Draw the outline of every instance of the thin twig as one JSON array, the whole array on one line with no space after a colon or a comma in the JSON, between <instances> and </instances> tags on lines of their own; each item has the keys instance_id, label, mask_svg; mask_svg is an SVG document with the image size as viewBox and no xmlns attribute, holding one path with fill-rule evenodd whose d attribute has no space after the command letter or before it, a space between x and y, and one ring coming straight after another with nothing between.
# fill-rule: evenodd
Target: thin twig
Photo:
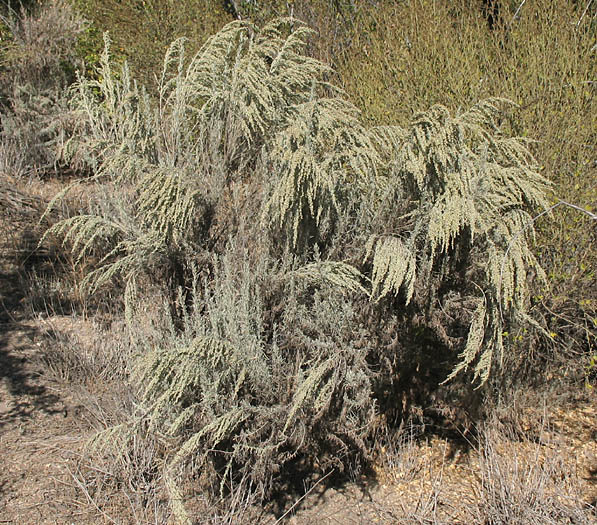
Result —
<instances>
[{"instance_id":1,"label":"thin twig","mask_svg":"<svg viewBox=\"0 0 597 525\"><path fill-rule=\"evenodd\" d=\"M509 28L517 18L519 13L526 2L526 0L523 0L520 4L515 12L511 22L510 21Z\"/></svg>"},{"instance_id":2,"label":"thin twig","mask_svg":"<svg viewBox=\"0 0 597 525\"><path fill-rule=\"evenodd\" d=\"M335 469L333 469L321 478L302 496L273 524L276 525L282 521L301 501L305 498L323 481L333 473Z\"/></svg>"},{"instance_id":3,"label":"thin twig","mask_svg":"<svg viewBox=\"0 0 597 525\"><path fill-rule=\"evenodd\" d=\"M576 25L577 29L578 29L589 8L592 3L593 0L589 0L589 1L579 20Z\"/></svg>"},{"instance_id":4,"label":"thin twig","mask_svg":"<svg viewBox=\"0 0 597 525\"><path fill-rule=\"evenodd\" d=\"M95 501L91 496L89 492L82 482L76 477L70 469L67 469L69 473L79 488L83 493L87 499L89 503L93 505L97 511L101 513L106 519L115 525L119 524L113 519L99 507Z\"/></svg>"}]
</instances>

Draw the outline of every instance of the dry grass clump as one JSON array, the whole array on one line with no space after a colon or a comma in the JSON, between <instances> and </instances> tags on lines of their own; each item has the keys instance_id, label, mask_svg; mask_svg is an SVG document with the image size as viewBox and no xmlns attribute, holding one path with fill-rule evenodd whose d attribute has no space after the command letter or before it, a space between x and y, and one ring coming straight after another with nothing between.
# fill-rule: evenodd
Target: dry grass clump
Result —
<instances>
[{"instance_id":1,"label":"dry grass clump","mask_svg":"<svg viewBox=\"0 0 597 525\"><path fill-rule=\"evenodd\" d=\"M531 446L519 451L511 445L510 439L493 431L489 431L484 434L479 451L479 480L476 486L477 505L470 509L475 522L494 525L509 524L553 524L568 523L589 524L594 522L590 508L586 508L583 503L585 499L582 493L574 464L567 458L562 457L554 443L547 442Z\"/></svg>"},{"instance_id":2,"label":"dry grass clump","mask_svg":"<svg viewBox=\"0 0 597 525\"><path fill-rule=\"evenodd\" d=\"M52 0L42 7L34 7L28 11L23 8L19 11L8 8L6 13L2 16L2 22L7 26L9 37L3 44L3 65L10 73L11 79L3 77L3 89L10 88L12 84L21 86L26 85L40 89L54 88L58 85L64 86L73 78L76 59L76 40L86 24L67 2L60 0Z\"/></svg>"},{"instance_id":3,"label":"dry grass clump","mask_svg":"<svg viewBox=\"0 0 597 525\"><path fill-rule=\"evenodd\" d=\"M590 475L593 462L582 466L578 443L569 437L578 433L577 429L555 428L552 423L561 422L561 416L552 410L533 414L532 408L527 406L528 415L537 427L537 433L521 434L506 422L493 418L477 426L476 432L460 439L441 439L413 431L414 427L379 441L382 451L376 464L376 473L383 488L372 494L373 506L382 523L477 524L557 524L568 523L589 524L595 521L594 488ZM584 428L582 445L587 445L587 452L596 448L586 440ZM569 413L578 416L581 412L572 408ZM324 507L323 513L330 512Z\"/></svg>"},{"instance_id":4,"label":"dry grass clump","mask_svg":"<svg viewBox=\"0 0 597 525\"><path fill-rule=\"evenodd\" d=\"M169 518L161 476L157 469L161 449L153 437L147 433L137 435L122 445L122 455L110 450L102 454L89 454L84 443L96 433L129 420L139 401L128 380L132 360L124 323L116 320L108 327L80 317L52 315L47 319L38 319L39 334L38 340L44 351L37 357L43 363L45 380L51 382L53 391L59 392L65 401L64 418L71 417L64 423L74 435L68 436L68 460L63 463L64 477L59 480L62 490L56 494L60 507L70 509L73 517L87 522L149 524L167 524Z\"/></svg>"},{"instance_id":5,"label":"dry grass clump","mask_svg":"<svg viewBox=\"0 0 597 525\"><path fill-rule=\"evenodd\" d=\"M130 372L129 368L132 357L130 351L123 322L113 321L108 329L94 320L75 315L68 317L58 315L56 311L49 311L50 315L45 319L40 319L41 334L48 347L42 357L49 377L61 384L76 385L92 388L97 385L126 380Z\"/></svg>"},{"instance_id":6,"label":"dry grass clump","mask_svg":"<svg viewBox=\"0 0 597 525\"><path fill-rule=\"evenodd\" d=\"M77 62L76 43L85 26L81 18L65 0L51 2L30 12L23 9L19 12L10 10L2 20L9 30L9 36L0 49L3 65L0 77L0 92L2 96L0 111L1 128L0 137L0 170L12 176L21 177L32 174L43 175L54 171L61 160L61 153L65 138L65 130L69 128L66 89L73 79Z\"/></svg>"}]
</instances>

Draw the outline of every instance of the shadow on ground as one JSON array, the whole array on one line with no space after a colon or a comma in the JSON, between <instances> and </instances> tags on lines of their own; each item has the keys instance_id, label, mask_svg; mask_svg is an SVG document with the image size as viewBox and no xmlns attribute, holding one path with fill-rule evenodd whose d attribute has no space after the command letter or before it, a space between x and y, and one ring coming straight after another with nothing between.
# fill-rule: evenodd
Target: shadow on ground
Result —
<instances>
[{"instance_id":1,"label":"shadow on ground","mask_svg":"<svg viewBox=\"0 0 597 525\"><path fill-rule=\"evenodd\" d=\"M55 413L59 411L59 398L40 383L37 359L39 348L36 341L38 330L30 323L22 309L22 300L25 295L17 272L1 271L0 276L0 432L7 423L17 420L23 421L32 417L36 411Z\"/></svg>"}]
</instances>

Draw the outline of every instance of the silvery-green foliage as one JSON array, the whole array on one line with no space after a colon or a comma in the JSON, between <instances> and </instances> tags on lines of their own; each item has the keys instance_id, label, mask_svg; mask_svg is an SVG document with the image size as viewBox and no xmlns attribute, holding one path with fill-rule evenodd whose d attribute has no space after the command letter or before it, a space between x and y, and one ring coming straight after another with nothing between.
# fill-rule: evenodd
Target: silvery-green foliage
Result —
<instances>
[{"instance_id":1,"label":"silvery-green foliage","mask_svg":"<svg viewBox=\"0 0 597 525\"><path fill-rule=\"evenodd\" d=\"M364 127L355 108L322 79L329 68L303 54L308 31L291 20L277 20L260 30L246 22L232 22L206 42L194 57L186 58L183 39L174 42L166 53L156 95L152 99L132 81L125 65L117 73L110 62L107 42L98 80L79 79L72 105L81 119L80 133L71 144L92 167L98 196L88 212L60 221L49 232L63 235L80 262L93 253L101 261L85 280L91 291L119 276L125 278L129 325L134 332L136 283L143 272L165 283L171 304L183 305L166 333L148 340L141 335L132 341L145 342L135 368L141 399L136 427L163 439L166 483L174 512L182 523L187 521L176 476L184 469L211 467L221 475L220 491L230 479L247 479L262 496L270 493L275 474L297 457L317 459L322 469L345 467L359 452L364 455L376 408L372 385L386 348L372 346L387 338L397 341L417 324L461 346L460 362L450 377L470 367L481 383L486 380L493 362L504 350L503 331L524 312L530 270L541 273L529 248L532 209L545 206L545 182L523 140L503 136L498 125L500 100L488 100L455 117L439 105L417 116L408 128L387 127L370 130ZM363 307L371 296L375 300L395 293L411 308L386 326L397 333L381 333ZM353 256L364 235L368 236L363 274L344 260L330 260L330 253ZM272 262L272 237L286 249L280 262ZM130 424L107 432L130 434Z\"/></svg>"},{"instance_id":2,"label":"silvery-green foliage","mask_svg":"<svg viewBox=\"0 0 597 525\"><path fill-rule=\"evenodd\" d=\"M78 128L67 145L67 154L74 165L78 167L87 166L100 174L109 176L117 180L121 177L125 177L133 183L136 175L143 169L138 165L142 160L149 161L157 156L156 145L156 124L148 95L134 80L126 63L118 67L112 63L110 52L111 43L109 36L104 34L104 48L99 61L96 78L89 78L79 75L77 81L71 88L71 110L77 120Z\"/></svg>"},{"instance_id":3,"label":"silvery-green foliage","mask_svg":"<svg viewBox=\"0 0 597 525\"><path fill-rule=\"evenodd\" d=\"M355 450L365 451L364 440L368 434L375 411L371 382L373 375L366 360L371 350L371 341L358 313L358 296L347 299L341 287L331 282L313 289L306 280L295 283L297 290L288 302L280 329L281 347L290 347L297 356L293 386L292 400L284 422L285 428L296 423L304 424L303 417L314 428L326 430L323 437L336 447L337 457L325 458L333 465L339 457L350 454Z\"/></svg>"},{"instance_id":4,"label":"silvery-green foliage","mask_svg":"<svg viewBox=\"0 0 597 525\"><path fill-rule=\"evenodd\" d=\"M376 407L371 397L371 372L366 362L367 338L352 302L346 297L356 285L356 275L344 268L320 261L286 271L265 258L251 264L247 254L230 251L215 262L213 278L204 290L195 290L196 307L185 317L183 331L173 329L161 342L151 341L141 353L136 366L138 383L142 386L142 414L137 422L156 435L163 436L171 451L167 458L166 477L174 478L181 467L204 469L207 463L223 465L220 490L224 489L230 475L240 479L246 476L263 497L270 491L275 474L295 457L317 458L322 468L335 467L341 469L355 459L355 451L365 452L365 442ZM181 522L185 522L184 507L176 505L179 488L173 479L169 485L171 503ZM283 305L274 330L265 326L267 310L274 306L271 301ZM272 288L279 290L272 298Z\"/></svg>"},{"instance_id":5,"label":"silvery-green foliage","mask_svg":"<svg viewBox=\"0 0 597 525\"><path fill-rule=\"evenodd\" d=\"M316 261L288 273L287 277L297 277L311 283L318 285L325 283L332 286L336 286L339 291L360 292L368 296L368 292L364 285L368 279L354 267L346 263L331 261Z\"/></svg>"},{"instance_id":6,"label":"silvery-green foliage","mask_svg":"<svg viewBox=\"0 0 597 525\"><path fill-rule=\"evenodd\" d=\"M442 307L436 293L442 286L444 295L451 279L461 287L456 291L463 300L474 298L477 306L470 314L471 322L459 363L449 378L473 365L475 379L486 382L494 358L502 355L504 348L503 333L512 319L523 314L528 296L529 271L543 274L528 244L533 232L531 212L538 208L546 208L548 181L539 174L539 169L524 140L503 135L497 125L506 101L492 98L453 118L443 106L436 106L416 117L407 130L384 128L378 131L379 143L391 149L390 173L380 186L378 233L369 239L366 256L373 261L372 277L374 298L403 291L406 303L415 297L428 303L425 309ZM463 262L466 266L463 280L455 279Z\"/></svg>"},{"instance_id":7,"label":"silvery-green foliage","mask_svg":"<svg viewBox=\"0 0 597 525\"><path fill-rule=\"evenodd\" d=\"M270 194L263 212L264 219L269 223L277 223L282 230L286 231L292 246L297 247L300 235L315 237L326 219L333 222L348 194L352 194L352 199L373 182L380 159L370 134L360 121L357 109L350 103L340 98L315 98L293 108L292 123L276 136L270 154L271 178L265 182L270 186ZM306 227L310 222L313 227L311 231Z\"/></svg>"},{"instance_id":8,"label":"silvery-green foliage","mask_svg":"<svg viewBox=\"0 0 597 525\"><path fill-rule=\"evenodd\" d=\"M363 171L374 169L375 153L351 105L338 99L319 99L320 92L339 92L321 79L330 68L303 54L309 30L292 20L276 20L259 30L248 22L233 22L209 39L194 57L186 59L183 39L175 41L166 53L156 99L151 99L132 79L126 64L118 69L111 64L107 37L97 79L80 78L74 89L73 108L80 121L79 132L69 144L72 157L88 164L94 171L94 179L110 185L111 197L107 195L91 212L57 223L50 232L74 240L73 249L79 260L101 240L106 246L99 266L84 281L91 291L119 275L129 282L143 268L172 268L186 265L185 258L217 243L222 231L213 225L219 209L228 205L221 199L234 185L261 179L262 170L272 170L272 197L267 208L283 228L290 224L296 234L313 219L318 224L330 201L334 203L341 182L348 177L363 178ZM298 169L310 162L312 167L321 162L315 177L311 172L288 194L288 180L298 176ZM300 151L288 162L279 158L287 137L297 140ZM308 129L296 126L303 121L308 123ZM226 209L221 213L230 215L234 210ZM317 155L312 161L306 155Z\"/></svg>"}]
</instances>

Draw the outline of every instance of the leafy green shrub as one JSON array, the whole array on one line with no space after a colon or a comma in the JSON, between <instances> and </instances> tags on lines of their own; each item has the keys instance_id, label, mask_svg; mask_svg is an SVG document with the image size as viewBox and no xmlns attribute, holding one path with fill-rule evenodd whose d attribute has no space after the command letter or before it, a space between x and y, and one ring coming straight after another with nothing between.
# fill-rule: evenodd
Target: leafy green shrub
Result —
<instances>
[{"instance_id":1,"label":"leafy green shrub","mask_svg":"<svg viewBox=\"0 0 597 525\"><path fill-rule=\"evenodd\" d=\"M356 36L357 22L362 12L374 8L380 4L379 0L369 0L365 2L355 2L351 0L294 0L290 2L283 0L271 0L267 2L256 2L249 0L235 0L228 3L235 18L248 19L259 25L263 25L273 18L280 17L292 17L306 24L316 32L317 38L309 41L309 53L327 63L334 65L337 58Z\"/></svg>"},{"instance_id":2,"label":"leafy green shrub","mask_svg":"<svg viewBox=\"0 0 597 525\"><path fill-rule=\"evenodd\" d=\"M123 62L126 58L135 76L147 87L155 87L156 81L160 74L164 53L173 41L182 37L187 38L187 47L193 55L208 38L232 19L224 7L224 2L216 2L209 0L181 0L175 1L148 0L141 2L134 0L70 0L73 5L91 24L88 30L80 39L77 50L89 67L89 73L93 75L93 67L99 63L103 47L102 33L108 32L113 43L113 55Z\"/></svg>"}]
</instances>

